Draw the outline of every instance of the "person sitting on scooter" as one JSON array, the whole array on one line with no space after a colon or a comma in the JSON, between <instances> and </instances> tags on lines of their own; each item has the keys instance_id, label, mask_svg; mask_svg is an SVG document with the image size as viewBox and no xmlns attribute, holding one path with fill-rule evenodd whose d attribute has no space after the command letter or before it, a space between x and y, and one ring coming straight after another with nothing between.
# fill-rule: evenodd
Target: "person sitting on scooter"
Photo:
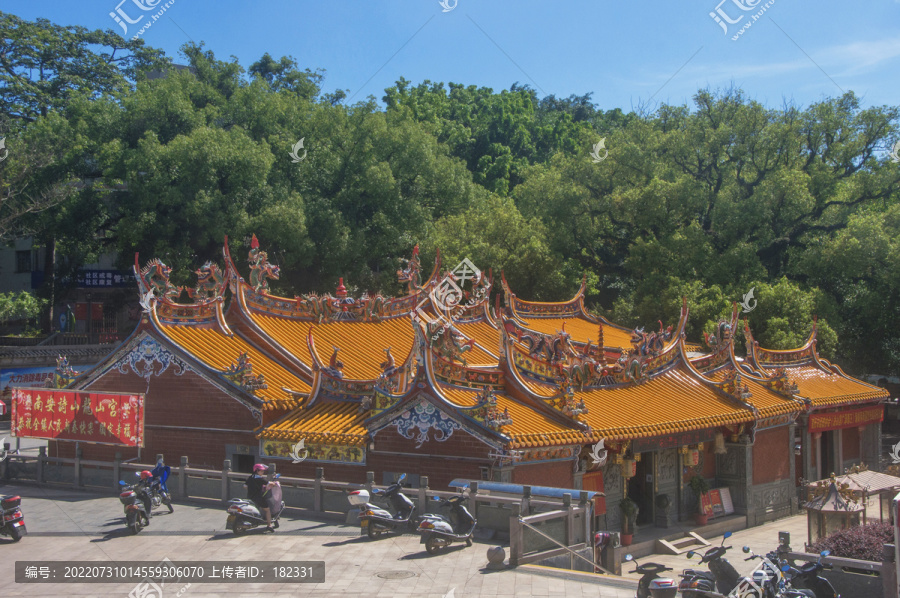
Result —
<instances>
[{"instance_id":1,"label":"person sitting on scooter","mask_svg":"<svg viewBox=\"0 0 900 598\"><path fill-rule=\"evenodd\" d=\"M165 479L168 477L168 472L169 468L165 465L164 461L161 457L155 467L151 472L153 479L153 483L158 484L160 493L163 494L164 502L168 508L170 513L174 512L170 496Z\"/></svg>"},{"instance_id":2,"label":"person sitting on scooter","mask_svg":"<svg viewBox=\"0 0 900 598\"><path fill-rule=\"evenodd\" d=\"M271 514L266 497L264 495L268 481L266 477L268 467L263 464L255 464L253 468L253 474L246 480L245 485L248 490L248 500L254 502L264 516L267 524L266 532L275 532L271 522Z\"/></svg>"},{"instance_id":3,"label":"person sitting on scooter","mask_svg":"<svg viewBox=\"0 0 900 598\"><path fill-rule=\"evenodd\" d=\"M135 485L135 489L143 500L146 512L147 522L148 526L151 515L152 506L151 493L151 486L153 482L153 474L148 470L140 471L140 481Z\"/></svg>"}]
</instances>

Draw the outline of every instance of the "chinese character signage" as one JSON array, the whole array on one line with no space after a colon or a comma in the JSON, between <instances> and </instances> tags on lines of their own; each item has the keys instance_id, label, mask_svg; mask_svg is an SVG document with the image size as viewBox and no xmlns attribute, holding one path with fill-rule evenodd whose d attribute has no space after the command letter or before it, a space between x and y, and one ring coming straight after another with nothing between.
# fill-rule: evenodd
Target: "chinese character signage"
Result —
<instances>
[{"instance_id":1,"label":"chinese character signage","mask_svg":"<svg viewBox=\"0 0 900 598\"><path fill-rule=\"evenodd\" d=\"M52 381L55 367L33 367L31 368L12 368L0 370L0 390L4 390L8 388L25 387L36 387L45 385Z\"/></svg>"},{"instance_id":2,"label":"chinese character signage","mask_svg":"<svg viewBox=\"0 0 900 598\"><path fill-rule=\"evenodd\" d=\"M809 416L809 432L813 433L852 427L863 426L874 423L881 423L883 419L884 407L881 405L860 409L830 413L816 413Z\"/></svg>"},{"instance_id":3,"label":"chinese character signage","mask_svg":"<svg viewBox=\"0 0 900 598\"><path fill-rule=\"evenodd\" d=\"M143 446L144 410L144 395L125 395L28 388L12 390L12 436L75 441L135 447Z\"/></svg>"},{"instance_id":4,"label":"chinese character signage","mask_svg":"<svg viewBox=\"0 0 900 598\"><path fill-rule=\"evenodd\" d=\"M105 287L109 288L118 287L129 287L135 284L134 276L117 270L80 270L77 274L77 286L80 288L96 288Z\"/></svg>"}]
</instances>

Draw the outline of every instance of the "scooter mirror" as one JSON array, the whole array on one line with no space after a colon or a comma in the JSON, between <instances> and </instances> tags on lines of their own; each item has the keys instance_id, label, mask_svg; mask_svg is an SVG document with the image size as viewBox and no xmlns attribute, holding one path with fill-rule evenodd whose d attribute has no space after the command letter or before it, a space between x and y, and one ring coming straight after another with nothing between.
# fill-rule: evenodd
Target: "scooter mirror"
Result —
<instances>
[{"instance_id":1,"label":"scooter mirror","mask_svg":"<svg viewBox=\"0 0 900 598\"><path fill-rule=\"evenodd\" d=\"M434 499L433 500L437 502L440 502L441 498L436 496L432 498Z\"/></svg>"},{"instance_id":2,"label":"scooter mirror","mask_svg":"<svg viewBox=\"0 0 900 598\"><path fill-rule=\"evenodd\" d=\"M634 559L633 555L629 554L626 554L624 558L625 561L630 561L634 560Z\"/></svg>"},{"instance_id":3,"label":"scooter mirror","mask_svg":"<svg viewBox=\"0 0 900 598\"><path fill-rule=\"evenodd\" d=\"M688 559L690 559L695 555L694 551L689 551L686 556L687 556Z\"/></svg>"},{"instance_id":4,"label":"scooter mirror","mask_svg":"<svg viewBox=\"0 0 900 598\"><path fill-rule=\"evenodd\" d=\"M744 546L742 549L742 551L746 554L750 553L750 549L748 546Z\"/></svg>"},{"instance_id":5,"label":"scooter mirror","mask_svg":"<svg viewBox=\"0 0 900 598\"><path fill-rule=\"evenodd\" d=\"M729 531L724 534L723 537L725 539L729 538L732 534L733 533Z\"/></svg>"},{"instance_id":6,"label":"scooter mirror","mask_svg":"<svg viewBox=\"0 0 900 598\"><path fill-rule=\"evenodd\" d=\"M119 485L124 486L128 485L123 481L121 479L119 482Z\"/></svg>"},{"instance_id":7,"label":"scooter mirror","mask_svg":"<svg viewBox=\"0 0 900 598\"><path fill-rule=\"evenodd\" d=\"M140 472L135 472L135 476L141 477L140 476Z\"/></svg>"},{"instance_id":8,"label":"scooter mirror","mask_svg":"<svg viewBox=\"0 0 900 598\"><path fill-rule=\"evenodd\" d=\"M398 480L398 483L402 483L406 478L407 476L408 475L404 473L402 474L401 474Z\"/></svg>"},{"instance_id":9,"label":"scooter mirror","mask_svg":"<svg viewBox=\"0 0 900 598\"><path fill-rule=\"evenodd\" d=\"M829 550L825 550L820 553L820 556L824 558L825 557L829 556L831 553Z\"/></svg>"},{"instance_id":10,"label":"scooter mirror","mask_svg":"<svg viewBox=\"0 0 900 598\"><path fill-rule=\"evenodd\" d=\"M781 567L781 571L785 572L789 572L790 570L790 566L786 564Z\"/></svg>"}]
</instances>

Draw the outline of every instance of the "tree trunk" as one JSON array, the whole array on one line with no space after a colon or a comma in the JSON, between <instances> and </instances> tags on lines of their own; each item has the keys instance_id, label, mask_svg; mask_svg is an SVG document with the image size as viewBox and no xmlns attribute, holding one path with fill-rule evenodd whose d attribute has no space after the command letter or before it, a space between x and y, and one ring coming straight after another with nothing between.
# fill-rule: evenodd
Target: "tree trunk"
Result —
<instances>
[{"instance_id":1,"label":"tree trunk","mask_svg":"<svg viewBox=\"0 0 900 598\"><path fill-rule=\"evenodd\" d=\"M49 334L53 333L55 325L55 309L56 293L55 282L56 243L55 238L51 238L48 242L45 248L44 273L44 286L46 284L49 307L44 324L44 333Z\"/></svg>"}]
</instances>

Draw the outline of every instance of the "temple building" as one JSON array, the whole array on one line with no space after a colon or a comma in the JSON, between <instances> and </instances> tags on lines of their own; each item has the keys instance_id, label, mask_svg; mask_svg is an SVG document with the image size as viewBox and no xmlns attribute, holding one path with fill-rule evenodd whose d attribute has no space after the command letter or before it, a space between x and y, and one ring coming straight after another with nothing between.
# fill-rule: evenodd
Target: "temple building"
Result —
<instances>
[{"instance_id":1,"label":"temple building","mask_svg":"<svg viewBox=\"0 0 900 598\"><path fill-rule=\"evenodd\" d=\"M314 477L315 467L324 467L329 479L364 483L367 471L374 471L379 484L404 471L413 485L425 474L432 488L443 489L457 478L604 491L607 497L596 505L604 527L617 530L622 516L618 505L627 495L639 505L638 523L665 526L699 512L690 480L699 475L714 487L728 487L735 512L746 514L750 525L797 511L798 481L819 479L861 460L877 467L885 390L852 378L817 355L815 326L805 346L788 352L759 348L746 321L747 358L735 355L733 333L739 324L737 308L705 341L706 351L684 339L690 306L683 304L679 321L653 332L623 328L587 312L584 303L585 282L570 302L533 303L517 298L504 279L491 306L493 278L467 261L443 274L439 253L427 279L416 249L397 277L408 289L403 297L349 296L341 280L334 295L281 297L269 294L268 281L280 277L254 236L249 255L249 278L244 280L225 243L223 268L209 262L197 271L198 287L183 290L169 283L169 269L157 259L135 267L144 312L135 331L93 369L56 377L58 387L145 395L145 455L188 456L192 466L219 468L227 458L235 470L248 471L257 462L276 463L284 476ZM138 458L138 451L91 444L82 447L84 459ZM57 442L50 453L70 457L73 443ZM178 302L186 291L191 303Z\"/></svg>"}]
</instances>

